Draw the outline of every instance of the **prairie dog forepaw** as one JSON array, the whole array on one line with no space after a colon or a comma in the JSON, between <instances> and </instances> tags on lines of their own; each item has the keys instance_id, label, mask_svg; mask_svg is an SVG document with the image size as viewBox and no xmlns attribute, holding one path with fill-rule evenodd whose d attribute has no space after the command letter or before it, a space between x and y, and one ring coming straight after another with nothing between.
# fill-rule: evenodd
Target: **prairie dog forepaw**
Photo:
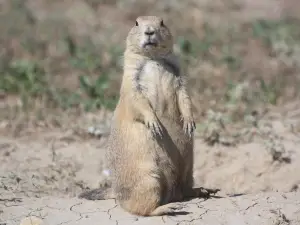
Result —
<instances>
[{"instance_id":1,"label":"prairie dog forepaw","mask_svg":"<svg viewBox=\"0 0 300 225\"><path fill-rule=\"evenodd\" d=\"M158 120L155 116L150 116L152 117L149 117L145 119L145 123L147 127L148 128L149 128L154 136L157 136L162 137L163 135L163 131L161 126Z\"/></svg>"},{"instance_id":2,"label":"prairie dog forepaw","mask_svg":"<svg viewBox=\"0 0 300 225\"><path fill-rule=\"evenodd\" d=\"M192 137L192 135L194 132L196 128L196 125L193 119L194 118L183 118L183 127L185 134L189 136L190 137Z\"/></svg>"}]
</instances>

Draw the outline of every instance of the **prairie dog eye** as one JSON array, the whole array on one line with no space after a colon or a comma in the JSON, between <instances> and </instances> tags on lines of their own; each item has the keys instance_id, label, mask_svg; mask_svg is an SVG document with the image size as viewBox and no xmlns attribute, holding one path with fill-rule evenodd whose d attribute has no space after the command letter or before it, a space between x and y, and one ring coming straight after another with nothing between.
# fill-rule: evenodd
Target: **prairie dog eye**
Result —
<instances>
[{"instance_id":1,"label":"prairie dog eye","mask_svg":"<svg viewBox=\"0 0 300 225\"><path fill-rule=\"evenodd\" d=\"M139 25L137 21L136 20L135 24L137 27Z\"/></svg>"},{"instance_id":2,"label":"prairie dog eye","mask_svg":"<svg viewBox=\"0 0 300 225\"><path fill-rule=\"evenodd\" d=\"M161 20L160 25L163 26L164 26L164 22L165 21Z\"/></svg>"}]
</instances>

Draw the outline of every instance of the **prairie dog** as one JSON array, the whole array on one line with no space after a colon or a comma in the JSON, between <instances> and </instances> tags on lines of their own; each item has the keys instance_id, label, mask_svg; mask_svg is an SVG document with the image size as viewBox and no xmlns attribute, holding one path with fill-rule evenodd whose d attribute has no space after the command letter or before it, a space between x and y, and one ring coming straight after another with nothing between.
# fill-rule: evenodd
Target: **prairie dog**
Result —
<instances>
[{"instance_id":1,"label":"prairie dog","mask_svg":"<svg viewBox=\"0 0 300 225\"><path fill-rule=\"evenodd\" d=\"M198 197L204 193L198 189L193 189L193 134L196 127L193 117L190 97L187 92L185 78L181 71L179 62L173 52L173 38L171 33L162 18L151 16L142 16L137 18L126 39L126 49L124 55L124 70L120 92L120 97L114 113L106 156L108 167L111 172L112 188L108 191L94 190L83 193L80 197L93 200L99 199L116 198L123 209L133 214L144 216L157 216L172 213L180 206L176 202L188 197Z\"/></svg>"}]
</instances>

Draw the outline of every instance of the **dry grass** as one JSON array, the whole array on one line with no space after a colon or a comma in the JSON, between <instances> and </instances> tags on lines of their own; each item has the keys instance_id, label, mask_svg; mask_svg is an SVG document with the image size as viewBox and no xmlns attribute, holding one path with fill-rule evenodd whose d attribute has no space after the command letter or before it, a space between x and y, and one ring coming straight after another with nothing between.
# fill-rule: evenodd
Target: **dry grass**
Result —
<instances>
[{"instance_id":1,"label":"dry grass","mask_svg":"<svg viewBox=\"0 0 300 225\"><path fill-rule=\"evenodd\" d=\"M181 56L183 65L190 78L189 83L197 121L203 123L209 110L223 114L231 125L245 120L244 118L254 112L262 112L288 101L297 100L299 96L300 42L299 21L281 16L289 13L291 1L277 7L267 1L263 4L239 0L216 1L212 4L205 1L160 1L152 0L150 9L148 3L125 0L107 1L94 0L60 1L42 0L38 2L31 0L24 1L15 0L1 2L0 26L2 50L0 56L0 108L1 126L6 134L10 132L16 135L22 131L34 130L40 127L46 128L75 126L73 121L78 121L86 130L85 118L88 112L95 116L100 113L113 110L117 101L122 69L122 55L126 33L138 15L146 14L163 15L176 37L175 49ZM214 142L216 138L215 126L210 126L209 142ZM106 120L106 116L100 119Z\"/></svg>"}]
</instances>

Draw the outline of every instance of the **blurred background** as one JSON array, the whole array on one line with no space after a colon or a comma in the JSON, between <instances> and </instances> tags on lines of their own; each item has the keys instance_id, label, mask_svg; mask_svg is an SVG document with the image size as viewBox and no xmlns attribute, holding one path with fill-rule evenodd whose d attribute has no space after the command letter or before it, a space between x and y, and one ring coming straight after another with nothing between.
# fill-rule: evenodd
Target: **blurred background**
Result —
<instances>
[{"instance_id":1,"label":"blurred background","mask_svg":"<svg viewBox=\"0 0 300 225\"><path fill-rule=\"evenodd\" d=\"M173 1L101 0L0 0L0 133L3 137L3 156L2 168L5 173L20 171L18 177L35 175L43 187L50 187L51 192L76 194L81 189L98 185L101 171L98 166L100 159L100 143L105 143L105 136L108 132L111 113L117 103L122 73L122 56L128 31L140 15L161 15L175 36L175 51L180 56L184 70L188 76L189 90L197 123L196 156L196 182L212 187L222 186L230 192L268 190L297 190L300 177L293 172L300 169L300 157L297 149L300 111L298 102L300 89L300 2L296 0L197 0ZM21 190L37 188L24 183ZM13 184L17 182L13 176L7 182ZM20 147L12 148L17 141ZM41 157L33 161L32 156ZM66 151L54 151L62 148Z\"/></svg>"}]
</instances>

